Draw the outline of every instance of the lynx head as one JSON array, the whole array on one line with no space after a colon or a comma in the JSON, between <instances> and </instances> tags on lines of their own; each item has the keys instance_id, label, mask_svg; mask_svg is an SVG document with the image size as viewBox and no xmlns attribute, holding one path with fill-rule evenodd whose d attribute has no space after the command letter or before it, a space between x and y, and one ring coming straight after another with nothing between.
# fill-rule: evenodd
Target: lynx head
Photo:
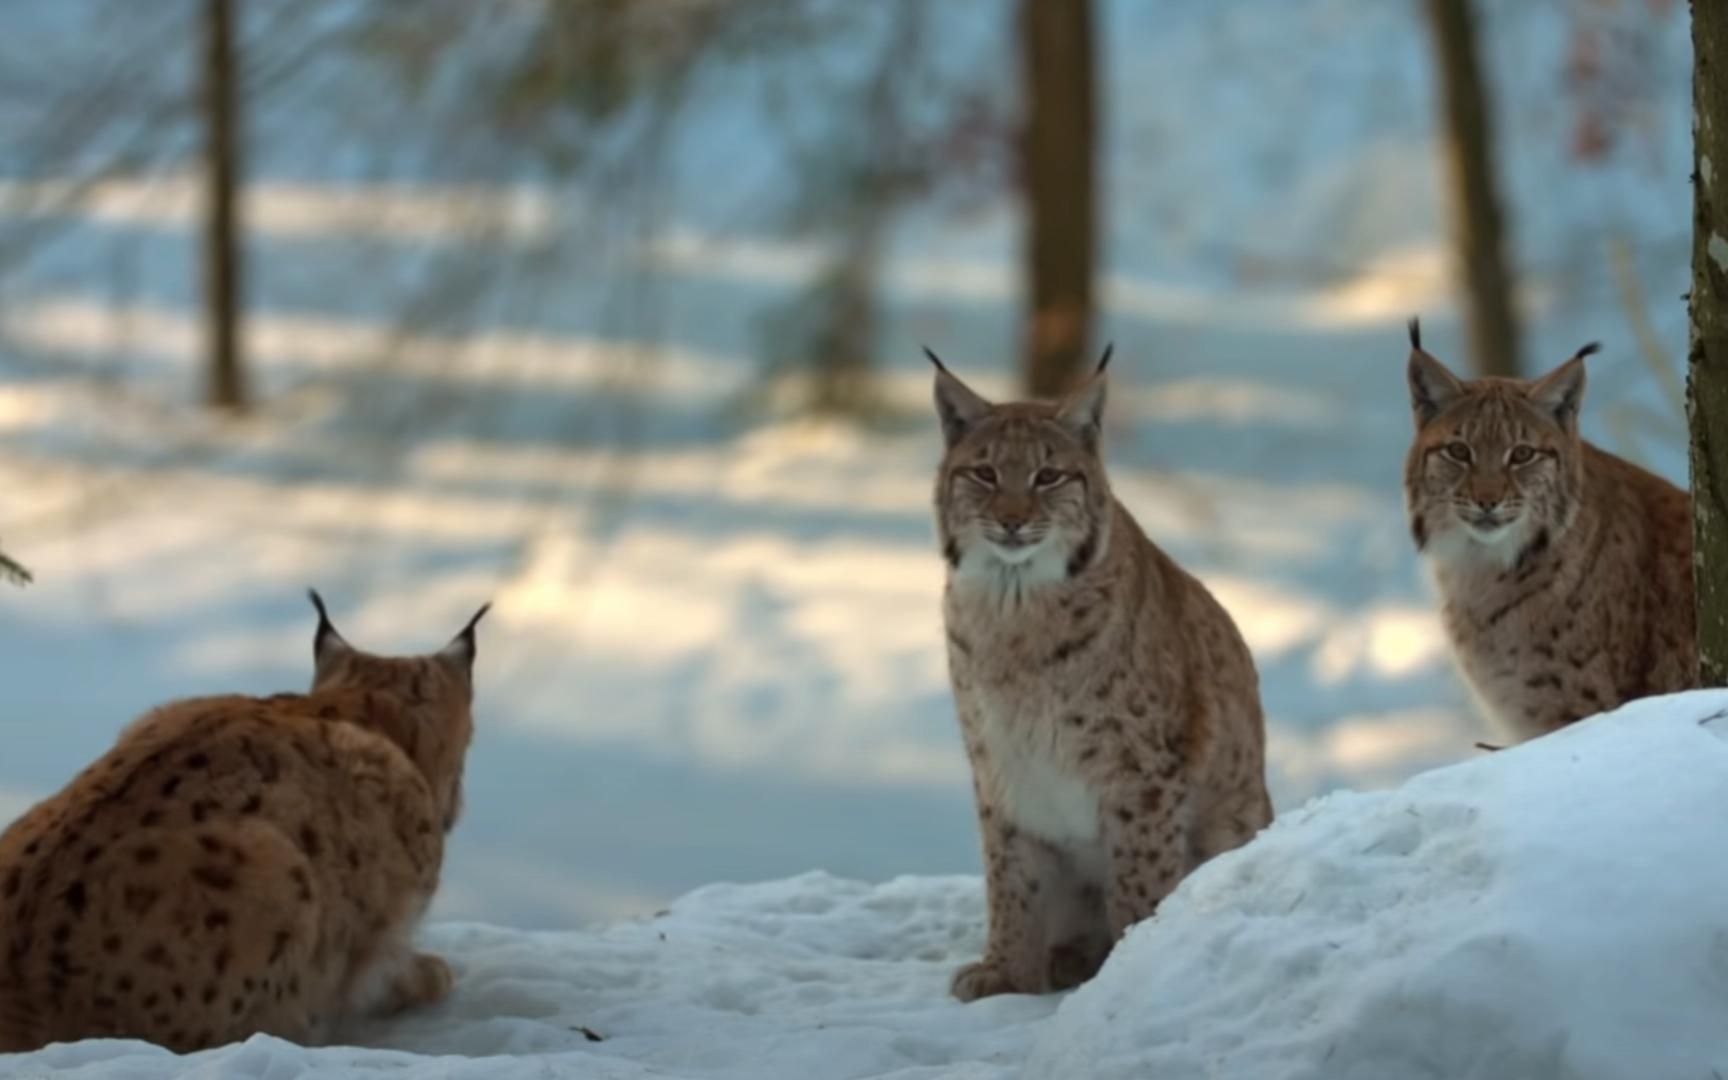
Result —
<instances>
[{"instance_id":1,"label":"lynx head","mask_svg":"<svg viewBox=\"0 0 1728 1080\"><path fill-rule=\"evenodd\" d=\"M351 647L334 626L317 591L308 591L319 618L313 645L315 665L312 691L356 690L373 692L389 703L367 712L362 722L396 742L423 771L440 803L446 830L453 827L461 808L461 775L472 732L473 665L476 653L475 627L491 606L483 605L455 637L438 652L414 657L383 657Z\"/></svg>"},{"instance_id":2,"label":"lynx head","mask_svg":"<svg viewBox=\"0 0 1728 1080\"><path fill-rule=\"evenodd\" d=\"M933 353L925 350L935 367L935 402L945 443L935 494L938 528L945 556L957 580L1012 578L1017 586L1045 584L1073 577L1097 562L1106 542L1112 502L1099 448L1110 348L1106 350L1091 378L1063 401L992 404L962 383Z\"/></svg>"},{"instance_id":3,"label":"lynx head","mask_svg":"<svg viewBox=\"0 0 1728 1080\"><path fill-rule=\"evenodd\" d=\"M1486 555L1509 565L1525 552L1543 548L1572 524L1582 491L1583 452L1578 430L1578 414L1585 386L1584 358L1598 350L1596 342L1586 345L1553 371L1535 381L1490 377L1462 381L1421 347L1418 322L1410 322L1409 386L1416 431L1405 468L1406 501L1417 549L1440 559Z\"/></svg>"}]
</instances>

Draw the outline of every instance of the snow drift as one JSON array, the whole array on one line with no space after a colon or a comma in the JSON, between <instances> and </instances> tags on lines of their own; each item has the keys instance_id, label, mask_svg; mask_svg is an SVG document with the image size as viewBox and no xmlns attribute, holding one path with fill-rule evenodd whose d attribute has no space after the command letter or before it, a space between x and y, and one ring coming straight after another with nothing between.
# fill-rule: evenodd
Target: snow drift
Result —
<instances>
[{"instance_id":1,"label":"snow drift","mask_svg":"<svg viewBox=\"0 0 1728 1080\"><path fill-rule=\"evenodd\" d=\"M95 1042L0 1061L4 1075L266 1077L317 1076L815 1078L1327 1078L1627 1078L1728 1076L1728 692L1698 692L1635 704L1535 743L1420 776L1391 792L1328 795L1286 815L1249 847L1214 861L1184 883L1155 920L1133 929L1097 979L1065 999L1010 997L960 1007L945 996L950 968L982 946L982 890L974 878L906 878L873 887L816 873L777 883L702 888L654 919L586 933L530 934L472 925L431 926L425 937L459 968L458 991L445 1007L353 1033L365 1047L304 1050L267 1038L182 1059L137 1043Z\"/></svg>"},{"instance_id":2,"label":"snow drift","mask_svg":"<svg viewBox=\"0 0 1728 1080\"><path fill-rule=\"evenodd\" d=\"M1728 693L1701 692L1639 702L1521 747L1414 778L1392 792L1324 796L1285 816L1246 850L1206 866L1169 899L1157 919L1132 930L1100 976L1065 1002L1033 1053L1030 1075L1084 1078L1143 1076L1326 1080L1706 1077L1728 1074L1728 723Z\"/></svg>"}]
</instances>

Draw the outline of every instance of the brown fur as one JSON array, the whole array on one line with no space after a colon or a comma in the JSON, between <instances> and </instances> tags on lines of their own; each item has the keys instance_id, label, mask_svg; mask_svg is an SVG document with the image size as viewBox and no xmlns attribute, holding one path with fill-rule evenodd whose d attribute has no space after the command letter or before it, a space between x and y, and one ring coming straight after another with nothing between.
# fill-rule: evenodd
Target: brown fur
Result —
<instances>
[{"instance_id":1,"label":"brown fur","mask_svg":"<svg viewBox=\"0 0 1728 1080\"><path fill-rule=\"evenodd\" d=\"M1421 348L1414 322L1409 375L1417 429L1404 469L1406 498L1415 546L1427 556L1443 602L1443 621L1462 673L1484 710L1515 738L1526 740L1640 697L1690 688L1696 679L1689 498L1683 490L1581 439L1577 424L1590 346L1540 380L1459 379Z\"/></svg>"},{"instance_id":2,"label":"brown fur","mask_svg":"<svg viewBox=\"0 0 1728 1080\"><path fill-rule=\"evenodd\" d=\"M231 696L184 700L153 710L124 731L113 748L57 794L33 808L0 836L0 1052L28 1051L52 1042L95 1037L139 1037L182 1053L244 1039L260 1031L309 1045L324 1040L344 1017L363 1010L392 1010L442 998L453 979L442 959L414 952L408 941L438 882L445 833L458 816L462 767L471 732L473 623L438 655L392 660L355 651L329 626L321 605L313 692L262 698Z\"/></svg>"},{"instance_id":3,"label":"brown fur","mask_svg":"<svg viewBox=\"0 0 1728 1080\"><path fill-rule=\"evenodd\" d=\"M1155 547L1111 493L1097 447L1105 389L1102 372L1066 404L989 404L938 365L936 396L947 444L936 487L937 519L949 573L944 606L952 687L973 775L985 857L989 918L986 956L956 972L952 991L963 1000L1010 992L1065 990L1091 977L1126 927L1153 914L1161 899L1203 860L1244 843L1272 818L1263 775L1264 730L1255 667L1235 624L1203 586Z\"/></svg>"}]
</instances>

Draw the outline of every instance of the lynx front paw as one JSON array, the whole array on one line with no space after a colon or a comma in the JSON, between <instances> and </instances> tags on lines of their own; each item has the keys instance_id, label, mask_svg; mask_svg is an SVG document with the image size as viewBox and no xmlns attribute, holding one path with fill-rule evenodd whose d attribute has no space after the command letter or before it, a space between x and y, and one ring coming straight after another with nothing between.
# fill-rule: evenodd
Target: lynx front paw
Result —
<instances>
[{"instance_id":1,"label":"lynx front paw","mask_svg":"<svg viewBox=\"0 0 1728 1080\"><path fill-rule=\"evenodd\" d=\"M415 955L398 980L396 986L396 1008L403 1009L435 1004L447 996L454 985L454 974L448 963L441 957L431 954L420 953Z\"/></svg>"},{"instance_id":2,"label":"lynx front paw","mask_svg":"<svg viewBox=\"0 0 1728 1080\"><path fill-rule=\"evenodd\" d=\"M1079 938L1052 948L1049 954L1048 986L1053 991L1065 991L1078 987L1093 978L1099 971L1110 950L1109 943L1101 939Z\"/></svg>"},{"instance_id":3,"label":"lynx front paw","mask_svg":"<svg viewBox=\"0 0 1728 1080\"><path fill-rule=\"evenodd\" d=\"M1023 987L1015 985L1006 968L999 963L988 959L966 965L957 970L951 984L951 993L962 1002L970 1002L987 997L1010 993L1036 992L1035 988Z\"/></svg>"}]
</instances>

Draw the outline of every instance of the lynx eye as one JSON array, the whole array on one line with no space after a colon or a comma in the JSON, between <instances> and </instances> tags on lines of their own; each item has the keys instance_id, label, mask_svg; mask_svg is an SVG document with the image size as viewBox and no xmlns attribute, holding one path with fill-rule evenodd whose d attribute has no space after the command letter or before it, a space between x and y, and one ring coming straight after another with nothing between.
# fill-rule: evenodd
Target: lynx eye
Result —
<instances>
[{"instance_id":1,"label":"lynx eye","mask_svg":"<svg viewBox=\"0 0 1728 1080\"><path fill-rule=\"evenodd\" d=\"M1067 479L1067 474L1052 468L1041 468L1035 474L1033 479L1035 487L1042 489L1055 487Z\"/></svg>"},{"instance_id":2,"label":"lynx eye","mask_svg":"<svg viewBox=\"0 0 1728 1080\"><path fill-rule=\"evenodd\" d=\"M1444 446L1442 452L1451 460L1457 463L1468 465L1472 459L1470 447L1461 441L1453 441Z\"/></svg>"},{"instance_id":3,"label":"lynx eye","mask_svg":"<svg viewBox=\"0 0 1728 1080\"><path fill-rule=\"evenodd\" d=\"M1536 458L1536 451L1530 446L1521 444L1513 448L1508 455L1508 463L1513 466L1522 466L1530 463Z\"/></svg>"},{"instance_id":4,"label":"lynx eye","mask_svg":"<svg viewBox=\"0 0 1728 1080\"><path fill-rule=\"evenodd\" d=\"M969 474L972 479L986 486L993 487L997 484L998 478L997 471L990 465L981 465L971 469Z\"/></svg>"}]
</instances>

